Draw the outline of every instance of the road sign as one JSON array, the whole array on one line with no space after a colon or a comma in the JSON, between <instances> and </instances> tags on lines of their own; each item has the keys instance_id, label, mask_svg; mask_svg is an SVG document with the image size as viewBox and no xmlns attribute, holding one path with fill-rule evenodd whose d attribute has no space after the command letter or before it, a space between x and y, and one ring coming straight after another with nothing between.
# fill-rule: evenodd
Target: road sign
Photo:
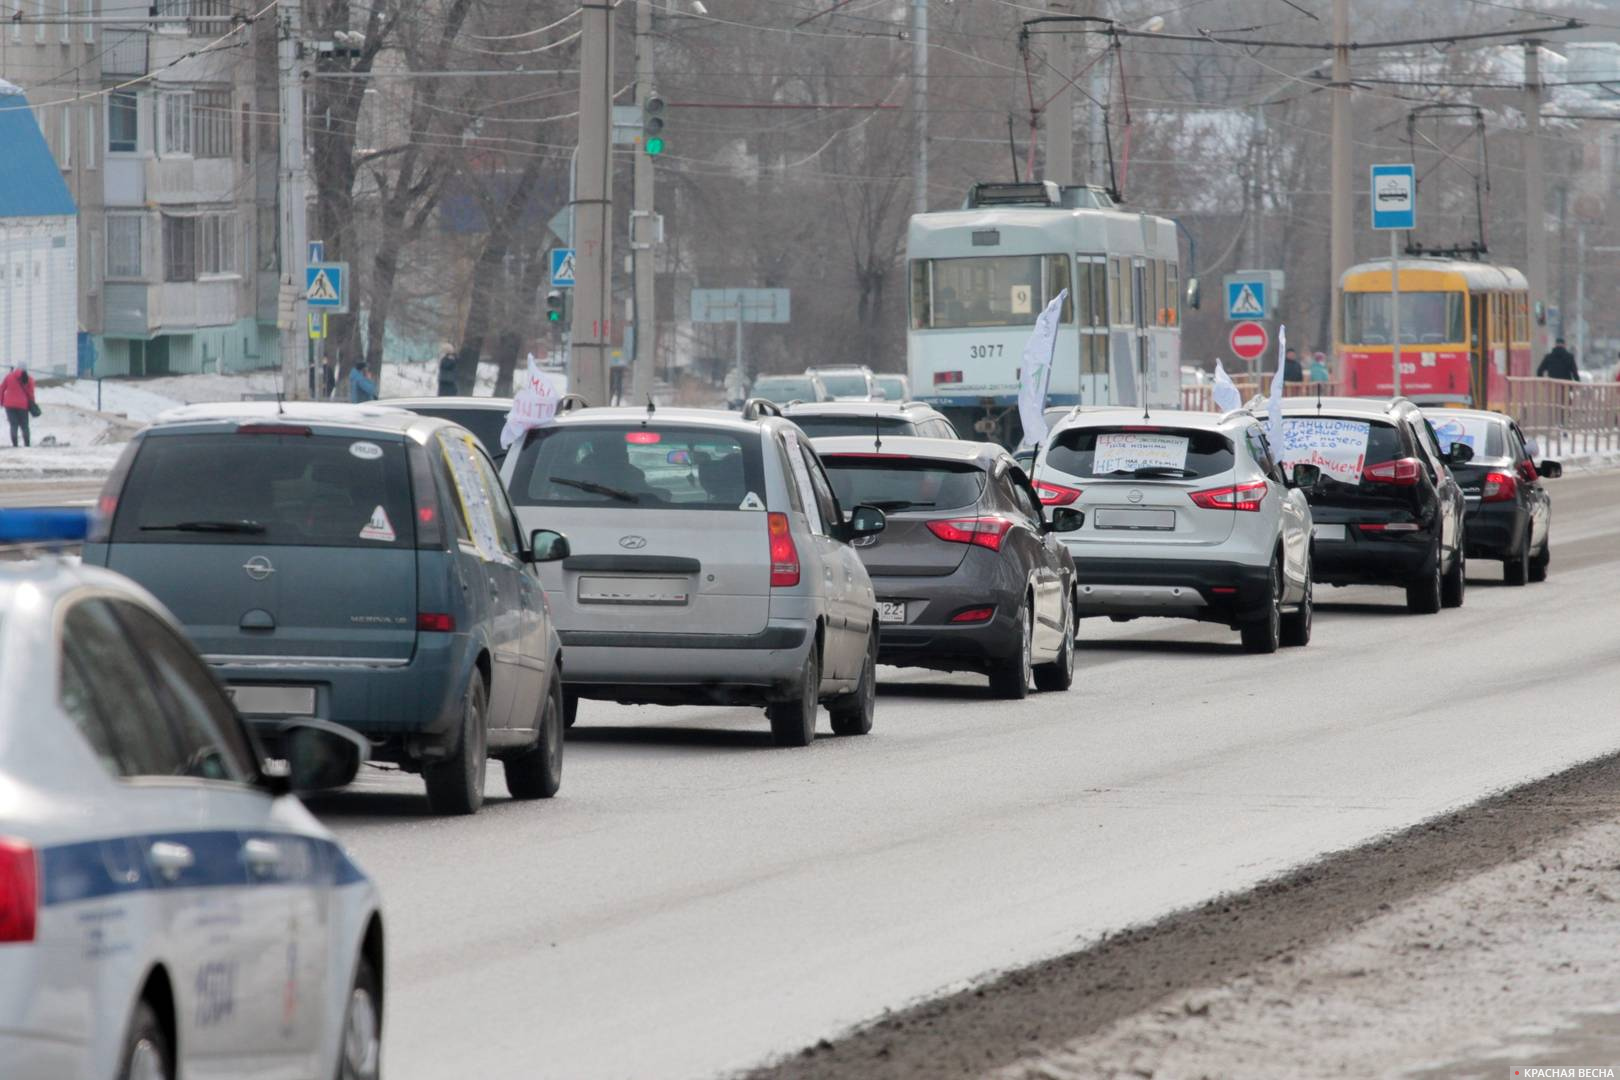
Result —
<instances>
[{"instance_id":1,"label":"road sign","mask_svg":"<svg viewBox=\"0 0 1620 1080\"><path fill-rule=\"evenodd\" d=\"M1371 166L1371 216L1373 230L1410 230L1415 228L1415 166L1410 164L1387 164Z\"/></svg>"},{"instance_id":2,"label":"road sign","mask_svg":"<svg viewBox=\"0 0 1620 1080\"><path fill-rule=\"evenodd\" d=\"M309 312L308 317L308 335L311 340L320 340L328 337L327 312Z\"/></svg>"},{"instance_id":3,"label":"road sign","mask_svg":"<svg viewBox=\"0 0 1620 1080\"><path fill-rule=\"evenodd\" d=\"M305 298L308 307L322 312L342 314L348 312L348 264L339 262L329 263L315 263L306 267L306 283Z\"/></svg>"},{"instance_id":4,"label":"road sign","mask_svg":"<svg viewBox=\"0 0 1620 1080\"><path fill-rule=\"evenodd\" d=\"M574 287L576 272L576 251L570 248L553 248L550 253L550 283L554 288Z\"/></svg>"},{"instance_id":5,"label":"road sign","mask_svg":"<svg viewBox=\"0 0 1620 1080\"><path fill-rule=\"evenodd\" d=\"M1266 279L1228 279L1226 283L1227 319L1232 320L1247 320L1267 317L1270 313L1268 305L1269 283Z\"/></svg>"},{"instance_id":6,"label":"road sign","mask_svg":"<svg viewBox=\"0 0 1620 1080\"><path fill-rule=\"evenodd\" d=\"M692 289L691 294L691 318L693 322L718 323L742 321L752 323L788 323L791 316L790 289L727 288L723 289Z\"/></svg>"},{"instance_id":7,"label":"road sign","mask_svg":"<svg viewBox=\"0 0 1620 1080\"><path fill-rule=\"evenodd\" d=\"M642 135L643 120L641 105L616 105L612 106L611 128L613 145L632 146L639 142Z\"/></svg>"},{"instance_id":8,"label":"road sign","mask_svg":"<svg viewBox=\"0 0 1620 1080\"><path fill-rule=\"evenodd\" d=\"M310 240L307 246L307 262L313 264L324 262L324 241Z\"/></svg>"},{"instance_id":9,"label":"road sign","mask_svg":"<svg viewBox=\"0 0 1620 1080\"><path fill-rule=\"evenodd\" d=\"M1232 352L1237 358L1249 361L1255 360L1264 354L1270 343L1269 333L1263 324L1255 322L1240 322L1233 327L1229 335L1229 344Z\"/></svg>"}]
</instances>

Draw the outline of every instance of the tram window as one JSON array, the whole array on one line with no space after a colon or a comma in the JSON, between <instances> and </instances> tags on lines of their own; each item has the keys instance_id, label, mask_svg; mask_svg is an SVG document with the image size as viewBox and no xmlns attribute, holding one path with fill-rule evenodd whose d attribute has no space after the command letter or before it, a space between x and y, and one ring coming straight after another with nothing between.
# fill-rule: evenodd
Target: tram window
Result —
<instances>
[{"instance_id":1,"label":"tram window","mask_svg":"<svg viewBox=\"0 0 1620 1080\"><path fill-rule=\"evenodd\" d=\"M1106 375L1108 371L1108 360L1109 336L1105 331L1101 333L1082 333L1081 338L1083 372L1089 375Z\"/></svg>"},{"instance_id":2,"label":"tram window","mask_svg":"<svg viewBox=\"0 0 1620 1080\"><path fill-rule=\"evenodd\" d=\"M1079 301L1078 316L1080 325L1099 327L1108 326L1106 265L1102 256L1077 256L1077 270L1075 294Z\"/></svg>"},{"instance_id":3,"label":"tram window","mask_svg":"<svg viewBox=\"0 0 1620 1080\"><path fill-rule=\"evenodd\" d=\"M1061 255L969 257L914 261L912 265L912 329L1032 325L1056 291L1069 286L1068 256ZM1065 304L1059 318L1066 323L1073 321L1072 296Z\"/></svg>"},{"instance_id":4,"label":"tram window","mask_svg":"<svg viewBox=\"0 0 1620 1080\"><path fill-rule=\"evenodd\" d=\"M1462 293L1436 292L1403 292L1400 297L1400 336L1402 344L1438 344L1464 341L1464 298ZM1386 293L1345 293L1344 335L1346 345L1386 345L1391 343L1391 296Z\"/></svg>"},{"instance_id":5,"label":"tram window","mask_svg":"<svg viewBox=\"0 0 1620 1080\"><path fill-rule=\"evenodd\" d=\"M1166 325L1174 327L1180 325L1180 314L1181 292L1179 266L1176 262L1166 262L1166 292L1164 302Z\"/></svg>"},{"instance_id":6,"label":"tram window","mask_svg":"<svg viewBox=\"0 0 1620 1080\"><path fill-rule=\"evenodd\" d=\"M912 260L911 265L911 329L922 329L932 325L930 278L930 263L926 260Z\"/></svg>"}]
</instances>

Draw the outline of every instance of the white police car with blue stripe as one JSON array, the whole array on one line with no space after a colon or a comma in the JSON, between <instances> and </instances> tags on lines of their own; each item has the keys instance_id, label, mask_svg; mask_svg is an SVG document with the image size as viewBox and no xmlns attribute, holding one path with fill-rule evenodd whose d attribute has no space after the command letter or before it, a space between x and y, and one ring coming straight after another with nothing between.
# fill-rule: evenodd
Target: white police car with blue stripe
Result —
<instances>
[{"instance_id":1,"label":"white police car with blue stripe","mask_svg":"<svg viewBox=\"0 0 1620 1080\"><path fill-rule=\"evenodd\" d=\"M286 767L273 775L232 706L167 612L144 590L116 574L47 555L0 563L0 1075L7 1080L205 1080L212 1077L362 1080L380 1075L383 931L377 889L292 793L348 783L365 755L365 740L334 724L297 720L282 735ZM0 511L0 544L59 542L83 538L87 515L62 511Z\"/></svg>"}]
</instances>

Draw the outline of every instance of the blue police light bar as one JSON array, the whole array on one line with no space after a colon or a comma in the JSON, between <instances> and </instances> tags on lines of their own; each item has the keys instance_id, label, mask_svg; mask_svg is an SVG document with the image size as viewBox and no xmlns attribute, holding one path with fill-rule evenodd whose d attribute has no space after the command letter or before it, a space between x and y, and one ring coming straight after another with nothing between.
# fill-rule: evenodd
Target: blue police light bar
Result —
<instances>
[{"instance_id":1,"label":"blue police light bar","mask_svg":"<svg viewBox=\"0 0 1620 1080\"><path fill-rule=\"evenodd\" d=\"M0 544L45 544L83 541L87 537L91 523L91 512L87 509L65 508L19 508L0 510Z\"/></svg>"}]
</instances>

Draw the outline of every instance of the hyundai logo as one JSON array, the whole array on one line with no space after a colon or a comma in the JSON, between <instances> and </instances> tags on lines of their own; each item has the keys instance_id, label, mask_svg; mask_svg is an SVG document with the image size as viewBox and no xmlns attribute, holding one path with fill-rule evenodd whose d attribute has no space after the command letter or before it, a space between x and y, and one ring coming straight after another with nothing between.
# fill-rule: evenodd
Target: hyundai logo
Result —
<instances>
[{"instance_id":1,"label":"hyundai logo","mask_svg":"<svg viewBox=\"0 0 1620 1080\"><path fill-rule=\"evenodd\" d=\"M262 555L257 555L250 558L242 567L251 580L262 581L267 579L274 573L275 569L269 559Z\"/></svg>"},{"instance_id":2,"label":"hyundai logo","mask_svg":"<svg viewBox=\"0 0 1620 1080\"><path fill-rule=\"evenodd\" d=\"M618 542L621 547L630 550L638 550L646 547L647 543L646 538L641 536L632 534L621 537Z\"/></svg>"}]
</instances>

